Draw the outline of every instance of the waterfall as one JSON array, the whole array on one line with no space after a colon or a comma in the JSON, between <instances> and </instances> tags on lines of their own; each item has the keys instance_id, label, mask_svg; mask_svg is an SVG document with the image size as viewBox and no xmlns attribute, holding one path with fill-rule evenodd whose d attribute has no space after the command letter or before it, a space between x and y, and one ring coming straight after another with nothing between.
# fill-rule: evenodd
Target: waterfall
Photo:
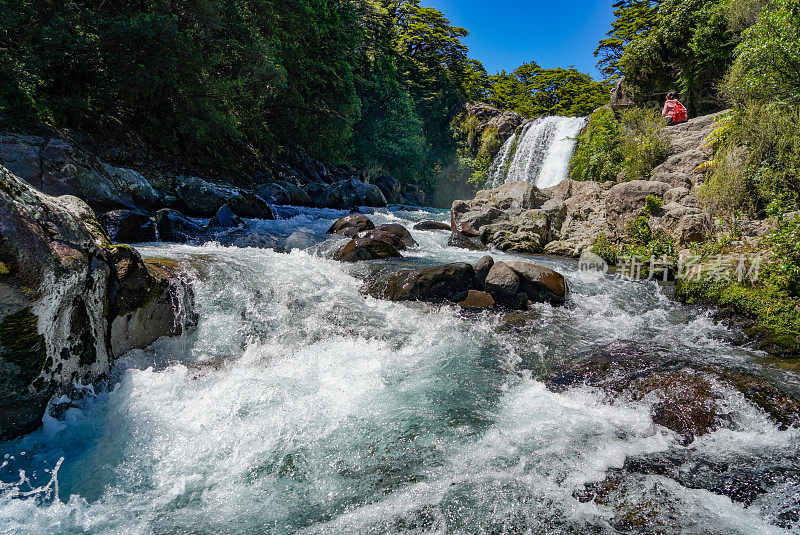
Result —
<instances>
[{"instance_id":1,"label":"waterfall","mask_svg":"<svg viewBox=\"0 0 800 535\"><path fill-rule=\"evenodd\" d=\"M546 116L538 118L525 125L519 136L514 135L506 141L495 159L489 173L487 182L494 188L506 182L525 181L533 183L540 188L546 188L554 186L567 178L570 160L575 146L575 139L586 123L586 117L577 117Z\"/></svg>"}]
</instances>

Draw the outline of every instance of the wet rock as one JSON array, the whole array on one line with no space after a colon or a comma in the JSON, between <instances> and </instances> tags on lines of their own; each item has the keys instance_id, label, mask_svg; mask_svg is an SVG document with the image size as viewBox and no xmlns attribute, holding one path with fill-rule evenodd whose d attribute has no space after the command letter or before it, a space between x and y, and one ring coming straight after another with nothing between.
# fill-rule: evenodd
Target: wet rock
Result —
<instances>
[{"instance_id":1,"label":"wet rock","mask_svg":"<svg viewBox=\"0 0 800 535\"><path fill-rule=\"evenodd\" d=\"M183 210L188 214L203 217L213 217L222 206L226 204L230 207L234 214L240 217L271 220L275 219L272 211L268 203L254 193L233 186L211 183L197 177L177 177L178 182L176 189Z\"/></svg>"},{"instance_id":2,"label":"wet rock","mask_svg":"<svg viewBox=\"0 0 800 535\"><path fill-rule=\"evenodd\" d=\"M371 183L378 187L380 189L388 203L393 204L398 203L401 190L401 184L398 179L389 175L381 175L371 180Z\"/></svg>"},{"instance_id":3,"label":"wet rock","mask_svg":"<svg viewBox=\"0 0 800 535\"><path fill-rule=\"evenodd\" d=\"M427 206L427 197L421 187L415 184L403 184L398 199L398 203L415 207Z\"/></svg>"},{"instance_id":4,"label":"wet rock","mask_svg":"<svg viewBox=\"0 0 800 535\"><path fill-rule=\"evenodd\" d=\"M159 239L162 241L183 243L201 236L206 231L202 227L188 218L178 211L170 209L163 209L156 212L154 218Z\"/></svg>"},{"instance_id":5,"label":"wet rock","mask_svg":"<svg viewBox=\"0 0 800 535\"><path fill-rule=\"evenodd\" d=\"M402 257L397 248L387 241L375 238L357 238L353 239L336 252L334 259L339 261L348 262L355 262L359 261Z\"/></svg>"},{"instance_id":6,"label":"wet rock","mask_svg":"<svg viewBox=\"0 0 800 535\"><path fill-rule=\"evenodd\" d=\"M99 218L100 222L112 241L123 243L136 243L156 241L156 230L154 222L148 214L133 210L115 210L102 214Z\"/></svg>"},{"instance_id":7,"label":"wet rock","mask_svg":"<svg viewBox=\"0 0 800 535\"><path fill-rule=\"evenodd\" d=\"M624 78L619 78L614 84L611 91L611 98L610 105L613 110L620 110L634 106L635 102L632 93L625 84Z\"/></svg>"},{"instance_id":8,"label":"wet rock","mask_svg":"<svg viewBox=\"0 0 800 535\"><path fill-rule=\"evenodd\" d=\"M448 241L447 246L473 250L485 250L486 247L479 239L475 238L469 237L459 232L453 231Z\"/></svg>"},{"instance_id":9,"label":"wet rock","mask_svg":"<svg viewBox=\"0 0 800 535\"><path fill-rule=\"evenodd\" d=\"M265 235L244 229L242 230L235 230L222 236L217 238L221 245L231 247L265 249L271 249L280 252L284 252L285 248L283 240L277 237Z\"/></svg>"},{"instance_id":10,"label":"wet rock","mask_svg":"<svg viewBox=\"0 0 800 535\"><path fill-rule=\"evenodd\" d=\"M368 293L373 297L399 301L416 300L438 302L446 300L452 300L460 294L467 292L475 287L475 273L473 267L466 263L455 263L435 267L412 270L403 270L393 273L387 277L376 279L369 284Z\"/></svg>"},{"instance_id":11,"label":"wet rock","mask_svg":"<svg viewBox=\"0 0 800 535\"><path fill-rule=\"evenodd\" d=\"M226 204L221 207L210 221L208 227L212 229L218 228L222 229L239 227L243 225L243 221L239 217L234 214L232 209Z\"/></svg>"},{"instance_id":12,"label":"wet rock","mask_svg":"<svg viewBox=\"0 0 800 535\"><path fill-rule=\"evenodd\" d=\"M420 221L413 226L414 230L444 230L449 231L451 230L451 226L445 223L436 221Z\"/></svg>"},{"instance_id":13,"label":"wet rock","mask_svg":"<svg viewBox=\"0 0 800 535\"><path fill-rule=\"evenodd\" d=\"M402 245L402 248L416 247L418 244L409 231L402 225L392 223L378 226L375 230L395 235Z\"/></svg>"},{"instance_id":14,"label":"wet rock","mask_svg":"<svg viewBox=\"0 0 800 535\"><path fill-rule=\"evenodd\" d=\"M549 302L553 304L560 304L566 301L568 290L566 281L562 275L550 269L539 266L531 263L519 261L507 262L507 266L513 270L518 276L520 280L520 289L534 302Z\"/></svg>"},{"instance_id":15,"label":"wet rock","mask_svg":"<svg viewBox=\"0 0 800 535\"><path fill-rule=\"evenodd\" d=\"M469 290L466 299L458 303L461 308L468 309L477 309L490 308L495 306L495 301L491 294L489 293L477 290Z\"/></svg>"},{"instance_id":16,"label":"wet rock","mask_svg":"<svg viewBox=\"0 0 800 535\"><path fill-rule=\"evenodd\" d=\"M162 200L146 178L136 171L107 165L69 140L56 137L46 138L8 133L1 133L0 138L0 159L8 169L44 193L55 196L72 195L80 198L99 211L105 211L124 208L143 207L147 209L156 209Z\"/></svg>"},{"instance_id":17,"label":"wet rock","mask_svg":"<svg viewBox=\"0 0 800 535\"><path fill-rule=\"evenodd\" d=\"M373 222L365 216L360 214L352 214L347 216L343 217L338 220L327 230L326 234L338 234L350 237L354 236L361 232L375 229Z\"/></svg>"},{"instance_id":18,"label":"wet rock","mask_svg":"<svg viewBox=\"0 0 800 535\"><path fill-rule=\"evenodd\" d=\"M494 264L494 259L488 255L483 257L477 262L475 266L476 278L478 285L478 289L483 289L486 278L489 272Z\"/></svg>"},{"instance_id":19,"label":"wet rock","mask_svg":"<svg viewBox=\"0 0 800 535\"><path fill-rule=\"evenodd\" d=\"M486 277L484 284L485 290L491 294L497 301L508 301L517 294L520 286L520 280L515 271L503 262L496 262L490 269Z\"/></svg>"},{"instance_id":20,"label":"wet rock","mask_svg":"<svg viewBox=\"0 0 800 535\"><path fill-rule=\"evenodd\" d=\"M527 210L539 207L545 200L534 185L525 181L517 181L504 184L493 189L477 191L475 200L485 200L498 209L509 214L517 214Z\"/></svg>"},{"instance_id":21,"label":"wet rock","mask_svg":"<svg viewBox=\"0 0 800 535\"><path fill-rule=\"evenodd\" d=\"M256 189L256 193L269 204L278 205L307 206L313 206L312 200L308 193L298 186L290 182L282 181L277 181L260 186Z\"/></svg>"},{"instance_id":22,"label":"wet rock","mask_svg":"<svg viewBox=\"0 0 800 535\"><path fill-rule=\"evenodd\" d=\"M356 179L351 179L344 181L336 182L327 189L327 198L326 203L327 207L341 209L348 209L361 206L376 207L385 207L387 203L380 189L376 186L371 184L367 184Z\"/></svg>"},{"instance_id":23,"label":"wet rock","mask_svg":"<svg viewBox=\"0 0 800 535\"><path fill-rule=\"evenodd\" d=\"M0 166L0 297L0 424L0 440L13 437L39 426L48 399L54 393L71 388L76 380L88 385L109 372L111 361L119 347L113 332L113 321L145 307L165 291L134 249L126 245L113 245L88 205L74 196L51 197L41 193ZM173 309L166 326L160 323L164 316L143 319L143 332L159 333L174 326L179 311ZM188 286L183 282L175 281L175 285ZM142 344L153 341L142 338Z\"/></svg>"}]
</instances>

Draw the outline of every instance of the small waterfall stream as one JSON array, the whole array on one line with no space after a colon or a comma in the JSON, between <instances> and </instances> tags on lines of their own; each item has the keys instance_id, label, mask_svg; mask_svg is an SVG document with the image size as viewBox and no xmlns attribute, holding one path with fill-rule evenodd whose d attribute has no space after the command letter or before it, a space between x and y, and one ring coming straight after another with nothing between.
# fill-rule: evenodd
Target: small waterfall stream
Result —
<instances>
[{"instance_id":1,"label":"small waterfall stream","mask_svg":"<svg viewBox=\"0 0 800 535\"><path fill-rule=\"evenodd\" d=\"M586 117L577 117L546 116L535 119L526 125L519 136L514 135L506 141L497 156L489 172L488 182L493 188L507 182L522 181L530 182L541 188L553 187L567 178L570 160L575 146L575 139L586 123Z\"/></svg>"}]
</instances>

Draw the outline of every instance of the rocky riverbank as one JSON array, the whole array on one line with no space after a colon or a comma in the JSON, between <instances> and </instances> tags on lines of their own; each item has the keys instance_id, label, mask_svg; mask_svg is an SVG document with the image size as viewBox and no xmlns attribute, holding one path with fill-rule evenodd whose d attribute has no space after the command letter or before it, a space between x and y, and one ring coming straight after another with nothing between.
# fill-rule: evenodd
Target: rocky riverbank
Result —
<instances>
[{"instance_id":1,"label":"rocky riverbank","mask_svg":"<svg viewBox=\"0 0 800 535\"><path fill-rule=\"evenodd\" d=\"M182 274L170 266L146 263L134 249L111 241L87 204L76 196L66 195L56 197L45 195L0 166L0 439L10 438L38 427L48 402L54 393L69 391L79 385L89 385L104 378L114 358L133 348L145 347L160 337L177 335L191 328L195 324L190 283Z\"/></svg>"}]
</instances>

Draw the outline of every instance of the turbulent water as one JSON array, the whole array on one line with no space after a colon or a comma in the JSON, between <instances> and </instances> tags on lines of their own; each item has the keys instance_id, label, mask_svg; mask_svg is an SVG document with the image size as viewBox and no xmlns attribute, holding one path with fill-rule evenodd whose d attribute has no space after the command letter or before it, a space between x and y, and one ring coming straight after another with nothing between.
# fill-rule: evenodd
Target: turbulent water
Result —
<instances>
[{"instance_id":1,"label":"turbulent water","mask_svg":"<svg viewBox=\"0 0 800 535\"><path fill-rule=\"evenodd\" d=\"M0 534L129 534L566 533L779 533L798 528L798 429L782 429L738 393L718 384L731 424L686 444L680 436L652 422L649 399L615 401L598 389L578 385L557 393L547 388L543 379L583 355L615 346L653 350L709 365L767 374L788 389L796 389L797 376L761 355L730 345L736 335L698 311L670 301L667 288L654 283L578 277L574 262L543 258L536 261L567 274L573 291L569 305L557 308L542 304L527 314L461 313L455 306L388 302L365 297L360 291L364 277L373 269L479 259L480 253L448 248L446 232L413 232L421 246L401 261L345 265L325 257L340 241L320 235L342 211L282 209L283 221L250 223L256 230L288 240L289 254L270 250L158 244L140 248L145 256L172 258L196 279L199 331L186 338L162 341L145 351L133 351L117 362L109 389L88 393L81 401L56 400L40 431L0 446ZM707 466L762 482L762 492L746 506L727 497ZM625 472L610 484L607 476L637 457L669 463L696 483L691 486L657 471ZM377 223L448 217L447 213L382 211L372 217ZM607 490L602 500L582 499L586 489L599 482Z\"/></svg>"},{"instance_id":2,"label":"turbulent water","mask_svg":"<svg viewBox=\"0 0 800 535\"><path fill-rule=\"evenodd\" d=\"M526 125L518 138L514 135L506 141L496 157L489 172L488 181L494 188L505 182L526 181L534 184L540 188L546 188L554 186L567 178L569 164L574 148L577 136L586 123L586 118L548 116L536 119Z\"/></svg>"}]
</instances>

